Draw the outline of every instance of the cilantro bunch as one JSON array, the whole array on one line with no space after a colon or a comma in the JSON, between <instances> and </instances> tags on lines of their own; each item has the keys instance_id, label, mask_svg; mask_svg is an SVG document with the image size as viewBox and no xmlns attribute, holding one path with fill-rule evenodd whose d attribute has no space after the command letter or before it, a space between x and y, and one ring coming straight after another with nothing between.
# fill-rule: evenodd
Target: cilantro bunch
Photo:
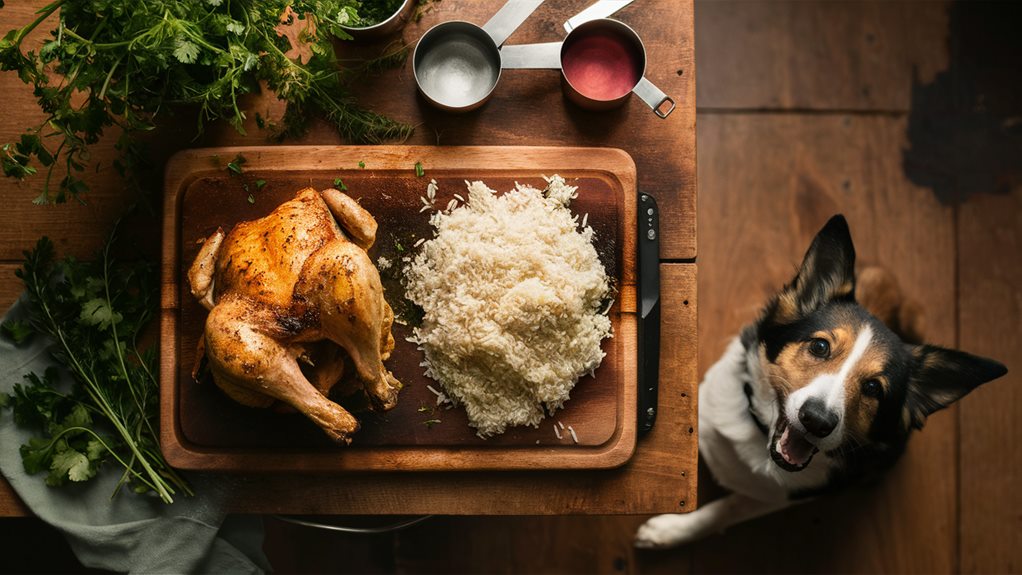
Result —
<instances>
[{"instance_id":1,"label":"cilantro bunch","mask_svg":"<svg viewBox=\"0 0 1022 575\"><path fill-rule=\"evenodd\" d=\"M73 383L68 393L57 388L58 370L49 367L44 374L27 374L25 385L16 385L11 396L0 396L0 400L12 407L16 422L40 432L19 450L28 473L49 472L45 482L54 486L70 481L84 481L94 477L102 464L113 461L124 469L117 490L127 484L140 493L153 492L168 504L179 490L191 495L189 485L165 462L157 440L158 398L155 355L152 349L142 350L137 340L153 314L159 293L155 266L149 262L117 263L111 257L112 236L98 260L90 262L67 258L57 262L52 242L44 236L26 256L17 274L25 284L29 313L28 321L4 323L3 331L17 342L36 334L52 339L51 356L72 375Z\"/></svg>"},{"instance_id":2,"label":"cilantro bunch","mask_svg":"<svg viewBox=\"0 0 1022 575\"><path fill-rule=\"evenodd\" d=\"M286 111L275 131L282 136L301 135L313 115L328 119L350 142L373 143L408 137L412 128L360 107L345 88L332 40L350 38L341 26L359 21L357 0L56 0L38 10L38 18L22 28L9 31L0 41L0 70L17 72L22 81L31 86L46 119L13 142L0 145L0 164L5 175L21 179L38 172L37 164L46 170L46 183L36 203L64 202L89 190L79 176L89 163L89 149L109 127L124 130L118 145L122 155L114 167L129 178L143 160L134 135L155 129L159 119L179 105L198 109L197 134L208 121L224 119L241 132L246 115L239 105L240 96L259 91L261 81L286 103ZM23 49L25 36L56 14L56 25L38 52ZM298 23L301 32L288 36L277 29L286 22ZM306 63L288 56L293 47L310 54Z\"/></svg>"}]
</instances>

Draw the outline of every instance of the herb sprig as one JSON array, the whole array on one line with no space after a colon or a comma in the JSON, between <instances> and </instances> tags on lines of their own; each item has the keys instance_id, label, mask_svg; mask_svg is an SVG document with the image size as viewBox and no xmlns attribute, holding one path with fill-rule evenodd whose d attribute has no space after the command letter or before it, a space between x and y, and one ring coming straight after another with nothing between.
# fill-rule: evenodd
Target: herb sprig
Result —
<instances>
[{"instance_id":1,"label":"herb sprig","mask_svg":"<svg viewBox=\"0 0 1022 575\"><path fill-rule=\"evenodd\" d=\"M209 120L225 119L241 133L246 115L238 101L243 95L259 91L262 81L287 105L275 132L279 137L304 134L312 115L325 118L353 143L374 143L407 137L413 128L360 107L344 87L332 40L350 38L341 25L358 20L357 0L56 0L37 11L38 17L22 28L9 31L0 41L0 70L16 71L23 83L31 85L46 119L13 142L0 145L0 164L5 175L22 179L44 168L47 180L35 203L63 202L80 198L89 189L79 176L90 163L89 149L109 127L123 130L118 146L122 155L113 166L130 180L142 157L136 135L155 129L159 120L181 104L197 109L197 134ZM58 22L38 52L24 49L24 39L53 15ZM287 35L277 30L283 20L299 26L298 33ZM308 54L307 62L290 57L292 48Z\"/></svg>"},{"instance_id":2,"label":"herb sprig","mask_svg":"<svg viewBox=\"0 0 1022 575\"><path fill-rule=\"evenodd\" d=\"M26 251L24 263L16 273L25 283L30 320L4 330L23 340L31 333L52 338L51 355L74 379L69 393L58 390L59 372L51 367L43 374L28 373L25 385L16 385L12 396L5 396L17 423L37 429L40 433L20 448L24 468L30 473L49 471L46 482L51 485L91 479L104 462L112 460L124 468L116 490L128 484L137 492L154 492L168 504L179 490L190 495L190 487L165 461L159 447L154 425L158 418L158 392L155 355L152 349L141 350L137 340L152 316L158 299L158 286L154 265L146 261L120 264L111 257L113 234L96 261L80 261L70 257L57 262L53 243L44 236L32 251Z\"/></svg>"}]
</instances>

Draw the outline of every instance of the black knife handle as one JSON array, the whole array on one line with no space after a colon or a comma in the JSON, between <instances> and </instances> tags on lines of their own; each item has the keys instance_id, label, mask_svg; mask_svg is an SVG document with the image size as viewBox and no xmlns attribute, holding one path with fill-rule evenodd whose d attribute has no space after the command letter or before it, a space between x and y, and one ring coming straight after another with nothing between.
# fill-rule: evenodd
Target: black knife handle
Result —
<instances>
[{"instance_id":1,"label":"black knife handle","mask_svg":"<svg viewBox=\"0 0 1022 575\"><path fill-rule=\"evenodd\" d=\"M640 192L638 204L638 267L639 271L638 284L639 299L638 330L638 428L640 433L645 433L652 429L656 419L658 404L658 387L660 340L659 224L659 213L655 199L651 196Z\"/></svg>"}]
</instances>

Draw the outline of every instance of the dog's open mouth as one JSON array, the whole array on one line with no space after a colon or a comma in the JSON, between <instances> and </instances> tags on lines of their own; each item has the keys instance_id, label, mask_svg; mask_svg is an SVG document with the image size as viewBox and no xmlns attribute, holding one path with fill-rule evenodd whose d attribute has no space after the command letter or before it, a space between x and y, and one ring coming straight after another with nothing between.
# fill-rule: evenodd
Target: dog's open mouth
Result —
<instances>
[{"instance_id":1,"label":"dog's open mouth","mask_svg":"<svg viewBox=\"0 0 1022 575\"><path fill-rule=\"evenodd\" d=\"M814 454L818 451L817 447L807 440L804 434L791 426L785 418L781 417L771 443L770 448L771 455L776 464L787 471L802 471L810 462Z\"/></svg>"}]
</instances>

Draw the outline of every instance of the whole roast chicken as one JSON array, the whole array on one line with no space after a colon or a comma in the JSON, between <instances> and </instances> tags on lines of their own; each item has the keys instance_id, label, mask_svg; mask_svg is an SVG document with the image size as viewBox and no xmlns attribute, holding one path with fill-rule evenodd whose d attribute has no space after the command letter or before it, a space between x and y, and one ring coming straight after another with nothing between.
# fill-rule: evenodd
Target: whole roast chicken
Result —
<instances>
[{"instance_id":1,"label":"whole roast chicken","mask_svg":"<svg viewBox=\"0 0 1022 575\"><path fill-rule=\"evenodd\" d=\"M350 435L360 429L357 419L326 396L343 375L346 351L375 410L388 410L395 406L401 384L383 365L393 349L393 311L384 298L379 273L365 251L374 243L377 225L373 217L354 200L338 190L305 188L262 219L238 223L226 235L221 227L204 242L188 274L192 294L209 310L199 356L205 355L215 383L232 399L250 407L269 407L281 401L299 411L323 429L333 441L350 443Z\"/></svg>"}]
</instances>

